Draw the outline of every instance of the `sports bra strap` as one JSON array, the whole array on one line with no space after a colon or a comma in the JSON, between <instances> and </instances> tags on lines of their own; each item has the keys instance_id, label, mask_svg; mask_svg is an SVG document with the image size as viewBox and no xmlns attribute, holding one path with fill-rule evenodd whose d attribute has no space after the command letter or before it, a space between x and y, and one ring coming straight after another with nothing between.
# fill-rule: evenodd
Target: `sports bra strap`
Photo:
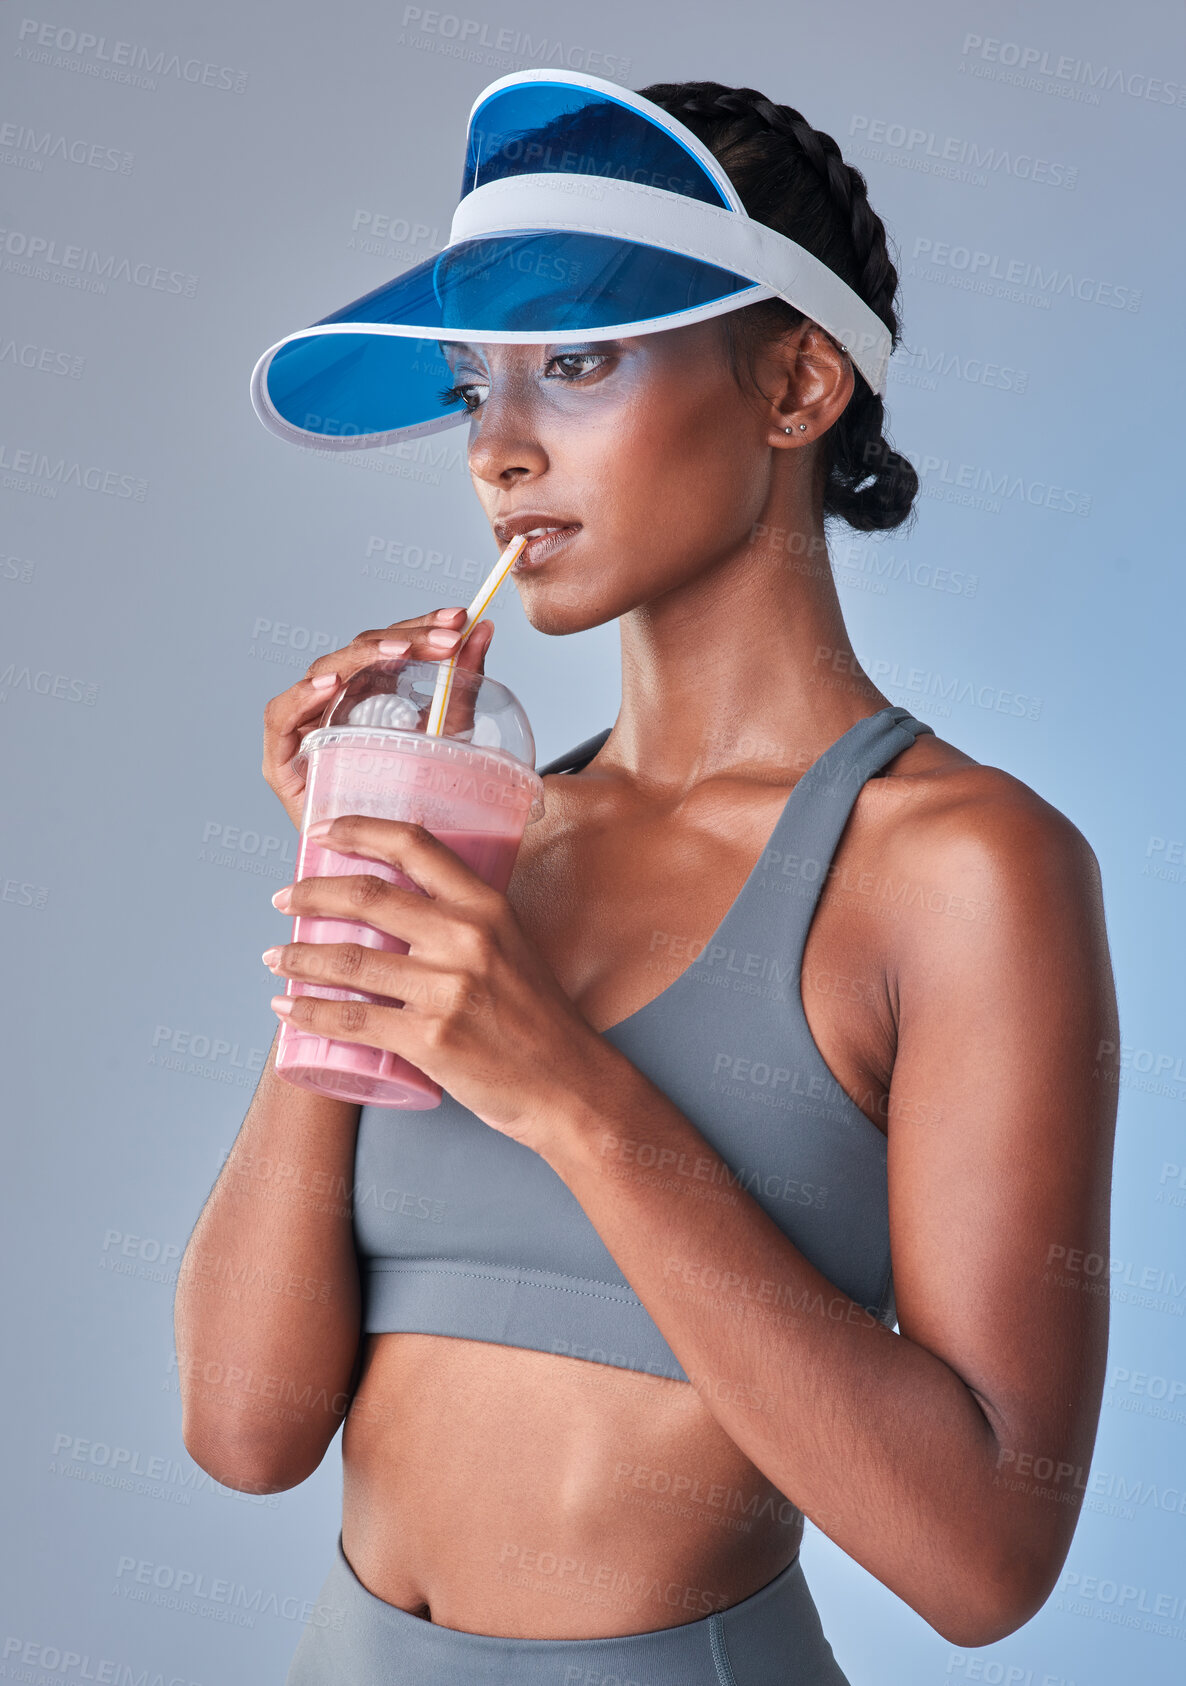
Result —
<instances>
[{"instance_id":1,"label":"sports bra strap","mask_svg":"<svg viewBox=\"0 0 1186 1686\"><path fill-rule=\"evenodd\" d=\"M610 734L612 727L608 727L543 766L536 769L537 775L578 771L590 761L604 744Z\"/></svg>"},{"instance_id":2,"label":"sports bra strap","mask_svg":"<svg viewBox=\"0 0 1186 1686\"><path fill-rule=\"evenodd\" d=\"M935 730L900 705L890 705L856 722L803 773L791 791L763 852L709 944L714 953L702 955L692 969L711 963L727 950L767 957L797 984L807 934L837 846L861 788L920 735ZM537 770L541 773L577 771L589 762L605 742L612 728L607 728Z\"/></svg>"},{"instance_id":3,"label":"sports bra strap","mask_svg":"<svg viewBox=\"0 0 1186 1686\"><path fill-rule=\"evenodd\" d=\"M808 931L838 844L861 788L920 735L934 732L933 727L915 718L903 706L889 706L855 723L806 770L792 790L774 830L741 895L735 901L717 933L717 940L748 950L763 951L775 940L780 956L797 985ZM869 891L871 907L876 888Z\"/></svg>"}]
</instances>

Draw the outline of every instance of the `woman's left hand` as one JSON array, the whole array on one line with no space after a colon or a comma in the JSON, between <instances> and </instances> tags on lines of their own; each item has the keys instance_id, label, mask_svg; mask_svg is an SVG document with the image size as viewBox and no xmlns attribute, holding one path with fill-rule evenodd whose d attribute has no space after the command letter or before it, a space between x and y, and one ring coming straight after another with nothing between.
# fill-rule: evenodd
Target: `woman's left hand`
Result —
<instances>
[{"instance_id":1,"label":"woman's left hand","mask_svg":"<svg viewBox=\"0 0 1186 1686\"><path fill-rule=\"evenodd\" d=\"M446 845L417 823L344 814L313 834L320 848L362 857L357 875L307 877L291 884L282 912L363 922L410 944L410 954L396 954L352 943L294 942L267 952L266 962L279 977L373 993L405 1002L403 1008L302 995L272 998L292 1006L283 1016L299 1030L391 1051L407 1059L493 1128L540 1151L569 1099L595 1096L598 1071L613 1052L564 993L550 968L521 927L505 895L489 886ZM400 887L366 871L367 861L386 862L426 892Z\"/></svg>"}]
</instances>

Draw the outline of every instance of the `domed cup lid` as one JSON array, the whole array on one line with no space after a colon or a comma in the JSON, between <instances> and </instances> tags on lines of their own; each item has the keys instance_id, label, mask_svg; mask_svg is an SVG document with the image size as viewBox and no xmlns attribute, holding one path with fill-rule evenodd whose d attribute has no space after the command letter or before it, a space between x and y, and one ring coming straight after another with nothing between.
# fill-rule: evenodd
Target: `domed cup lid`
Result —
<instances>
[{"instance_id":1,"label":"domed cup lid","mask_svg":"<svg viewBox=\"0 0 1186 1686\"><path fill-rule=\"evenodd\" d=\"M300 768L310 752L331 736L335 741L345 733L428 739L427 726L441 662L382 656L356 671L334 694L323 713L317 728L306 734L292 764ZM509 688L487 675L455 666L441 731L436 738L486 753L497 763L506 757L528 773L528 782L538 788L533 792L532 819L542 812L542 784L534 773L535 743L526 712Z\"/></svg>"}]
</instances>

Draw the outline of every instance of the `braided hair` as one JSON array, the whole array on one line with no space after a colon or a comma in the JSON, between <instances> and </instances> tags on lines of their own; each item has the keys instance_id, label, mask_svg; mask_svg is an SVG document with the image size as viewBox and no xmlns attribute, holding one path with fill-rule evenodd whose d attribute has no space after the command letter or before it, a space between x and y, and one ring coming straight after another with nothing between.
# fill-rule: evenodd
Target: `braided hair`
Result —
<instances>
[{"instance_id":1,"label":"braided hair","mask_svg":"<svg viewBox=\"0 0 1186 1686\"><path fill-rule=\"evenodd\" d=\"M755 89L729 87L712 81L651 85L637 91L685 124L719 161L736 188L748 214L803 246L849 284L887 327L896 346L900 329L894 306L899 277L888 252L885 226L869 206L866 180L859 170L845 163L833 137L814 128L796 109L772 102ZM858 373L846 410L824 437L823 516L837 516L861 532L901 527L910 515L920 486L914 468L885 439L883 402ZM779 299L770 299L721 317L736 376L738 337L749 355L763 339L798 327L805 315Z\"/></svg>"}]
</instances>

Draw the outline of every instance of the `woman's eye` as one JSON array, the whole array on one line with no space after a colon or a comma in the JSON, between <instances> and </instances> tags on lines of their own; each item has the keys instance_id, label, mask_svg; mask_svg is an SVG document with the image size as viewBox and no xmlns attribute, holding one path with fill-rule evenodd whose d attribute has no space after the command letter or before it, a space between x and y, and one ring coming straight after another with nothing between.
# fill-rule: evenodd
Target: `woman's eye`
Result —
<instances>
[{"instance_id":1,"label":"woman's eye","mask_svg":"<svg viewBox=\"0 0 1186 1686\"><path fill-rule=\"evenodd\" d=\"M560 364L575 365L586 365L582 368L572 368L564 370L564 379L578 379L591 371L590 366L595 366L608 360L607 355L602 353L586 353L574 352L566 354L559 354L549 359L549 367Z\"/></svg>"},{"instance_id":2,"label":"woman's eye","mask_svg":"<svg viewBox=\"0 0 1186 1686\"><path fill-rule=\"evenodd\" d=\"M479 406L480 399L471 400L471 395L479 392L488 393L488 386L484 383L472 383L460 382L440 391L438 395L442 405L447 406L462 400L468 412L472 413Z\"/></svg>"},{"instance_id":3,"label":"woman's eye","mask_svg":"<svg viewBox=\"0 0 1186 1686\"><path fill-rule=\"evenodd\" d=\"M560 379L573 383L582 379L598 366L610 360L607 353L572 352L556 355L548 359L546 369L561 365ZM439 391L438 396L442 405L447 407L461 401L469 413L473 413L489 394L489 382L460 381ZM558 378L546 374L545 378Z\"/></svg>"}]
</instances>

